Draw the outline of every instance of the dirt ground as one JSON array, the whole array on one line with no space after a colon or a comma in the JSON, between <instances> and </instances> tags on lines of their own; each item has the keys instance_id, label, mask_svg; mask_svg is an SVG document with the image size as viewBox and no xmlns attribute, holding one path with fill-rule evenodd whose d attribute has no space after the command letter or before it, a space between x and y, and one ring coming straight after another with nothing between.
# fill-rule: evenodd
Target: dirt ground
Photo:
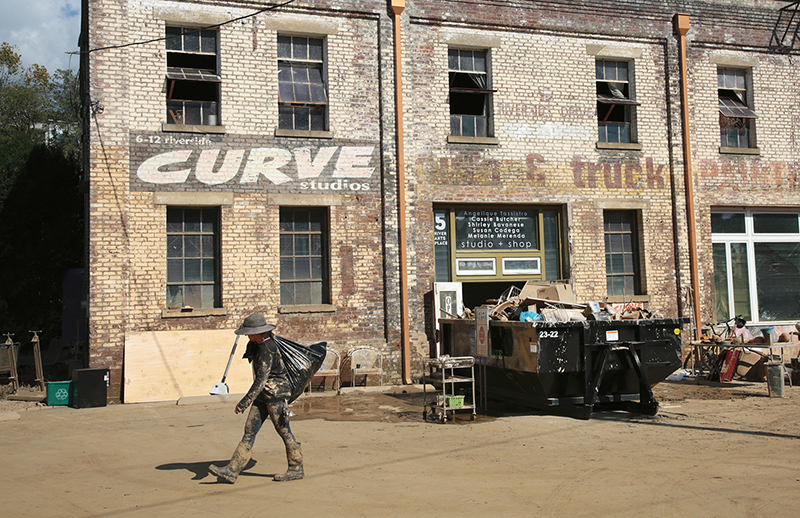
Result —
<instances>
[{"instance_id":1,"label":"dirt ground","mask_svg":"<svg viewBox=\"0 0 800 518\"><path fill-rule=\"evenodd\" d=\"M99 408L38 407L31 403L0 401L0 510L7 517L140 517L382 516L393 517L448 516L623 517L794 517L799 515L796 496L800 488L800 388L787 386L785 398L769 398L766 383L699 383L692 380L662 383L653 390L662 405L657 416L648 417L618 412L598 412L588 421L505 407L471 421L466 413L459 413L455 422L444 424L422 421L423 395L416 387L395 387L391 394L359 391L333 396L303 396L293 404L293 429L305 452L305 480L275 484L270 477L286 468L281 441L271 428L261 431L251 462L234 486L220 483L206 472L210 463L226 461L241 436L244 417L233 413L234 403L112 405Z\"/></svg>"}]
</instances>

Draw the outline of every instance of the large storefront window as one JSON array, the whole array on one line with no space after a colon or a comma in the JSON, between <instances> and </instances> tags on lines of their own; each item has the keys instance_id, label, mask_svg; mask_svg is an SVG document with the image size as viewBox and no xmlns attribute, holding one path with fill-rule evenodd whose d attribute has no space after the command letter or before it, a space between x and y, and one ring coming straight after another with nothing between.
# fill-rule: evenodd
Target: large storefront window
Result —
<instances>
[{"instance_id":1,"label":"large storefront window","mask_svg":"<svg viewBox=\"0 0 800 518\"><path fill-rule=\"evenodd\" d=\"M800 319L800 212L770 212L755 210L736 212L716 211L712 213L712 234L715 283L715 316L720 321L740 315L748 321L759 322L794 321Z\"/></svg>"},{"instance_id":2,"label":"large storefront window","mask_svg":"<svg viewBox=\"0 0 800 518\"><path fill-rule=\"evenodd\" d=\"M562 266L561 207L477 207L473 206L440 208L434 211L436 274L436 281L484 282L507 281L523 283L528 280L553 280L562 278L563 270Z\"/></svg>"}]
</instances>

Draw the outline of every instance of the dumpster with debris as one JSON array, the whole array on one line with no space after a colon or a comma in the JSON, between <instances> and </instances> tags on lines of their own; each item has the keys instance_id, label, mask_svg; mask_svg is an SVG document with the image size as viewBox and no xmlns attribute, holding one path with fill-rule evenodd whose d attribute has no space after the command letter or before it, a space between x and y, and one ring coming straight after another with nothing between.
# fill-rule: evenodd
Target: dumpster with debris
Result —
<instances>
[{"instance_id":1,"label":"dumpster with debris","mask_svg":"<svg viewBox=\"0 0 800 518\"><path fill-rule=\"evenodd\" d=\"M442 346L442 353L454 356L474 356L478 370L478 383L481 401L489 398L510 401L540 409L547 409L588 419L596 408L619 409L653 415L657 412L658 404L652 393L651 387L664 379L681 366L681 326L689 322L686 318L655 318L643 309L632 318L624 316L609 317L606 310L599 312L588 305L548 303L564 314L552 319L544 310L537 311L546 315L542 318L519 320L505 319L497 309L506 307L505 314L511 314L509 304L502 297L496 307L486 312L476 308L477 319L440 319ZM481 313L491 316L481 321ZM524 294L515 300L525 300Z\"/></svg>"}]
</instances>

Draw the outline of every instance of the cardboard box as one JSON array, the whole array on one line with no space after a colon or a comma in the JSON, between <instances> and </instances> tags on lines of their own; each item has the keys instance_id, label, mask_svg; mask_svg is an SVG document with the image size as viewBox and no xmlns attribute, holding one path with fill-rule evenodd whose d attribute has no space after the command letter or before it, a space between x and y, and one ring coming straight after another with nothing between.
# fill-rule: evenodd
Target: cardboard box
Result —
<instances>
[{"instance_id":1,"label":"cardboard box","mask_svg":"<svg viewBox=\"0 0 800 518\"><path fill-rule=\"evenodd\" d=\"M577 298L571 286L566 284L553 284L550 286L539 290L538 298L542 299L572 303L577 303Z\"/></svg>"}]
</instances>

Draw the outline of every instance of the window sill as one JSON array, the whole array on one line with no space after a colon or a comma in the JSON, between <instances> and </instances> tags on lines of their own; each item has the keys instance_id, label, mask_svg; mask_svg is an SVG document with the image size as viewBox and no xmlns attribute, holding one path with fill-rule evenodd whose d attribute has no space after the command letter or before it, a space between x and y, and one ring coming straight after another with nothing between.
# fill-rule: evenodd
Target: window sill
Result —
<instances>
[{"instance_id":1,"label":"window sill","mask_svg":"<svg viewBox=\"0 0 800 518\"><path fill-rule=\"evenodd\" d=\"M635 295L631 296L610 296L606 298L606 303L617 304L631 303L644 302L649 302L651 298L647 295Z\"/></svg>"},{"instance_id":2,"label":"window sill","mask_svg":"<svg viewBox=\"0 0 800 518\"><path fill-rule=\"evenodd\" d=\"M718 151L722 154L731 154L754 155L760 155L760 149L756 147L757 148L747 148L725 147L720 147Z\"/></svg>"},{"instance_id":3,"label":"window sill","mask_svg":"<svg viewBox=\"0 0 800 518\"><path fill-rule=\"evenodd\" d=\"M335 136L333 131L313 131L297 130L275 129L275 137L291 137L310 138L331 139Z\"/></svg>"},{"instance_id":4,"label":"window sill","mask_svg":"<svg viewBox=\"0 0 800 518\"><path fill-rule=\"evenodd\" d=\"M329 304L312 304L308 305L288 305L278 306L278 314L297 313L316 313L335 312L337 308L335 305Z\"/></svg>"},{"instance_id":5,"label":"window sill","mask_svg":"<svg viewBox=\"0 0 800 518\"><path fill-rule=\"evenodd\" d=\"M499 145L499 139L495 137L474 137L452 136L448 136L447 143L466 144L493 145Z\"/></svg>"},{"instance_id":6,"label":"window sill","mask_svg":"<svg viewBox=\"0 0 800 518\"><path fill-rule=\"evenodd\" d=\"M186 318L212 316L227 316L228 313L226 308L185 308L181 309L162 309L161 318Z\"/></svg>"},{"instance_id":7,"label":"window sill","mask_svg":"<svg viewBox=\"0 0 800 518\"><path fill-rule=\"evenodd\" d=\"M186 125L162 123L162 131L165 132L198 133L205 133L222 134L226 133L226 128L222 125L213 126L207 125Z\"/></svg>"},{"instance_id":8,"label":"window sill","mask_svg":"<svg viewBox=\"0 0 800 518\"><path fill-rule=\"evenodd\" d=\"M618 143L600 142L596 142L597 149L618 150L629 150L640 151L643 149L643 145L639 143Z\"/></svg>"}]
</instances>

